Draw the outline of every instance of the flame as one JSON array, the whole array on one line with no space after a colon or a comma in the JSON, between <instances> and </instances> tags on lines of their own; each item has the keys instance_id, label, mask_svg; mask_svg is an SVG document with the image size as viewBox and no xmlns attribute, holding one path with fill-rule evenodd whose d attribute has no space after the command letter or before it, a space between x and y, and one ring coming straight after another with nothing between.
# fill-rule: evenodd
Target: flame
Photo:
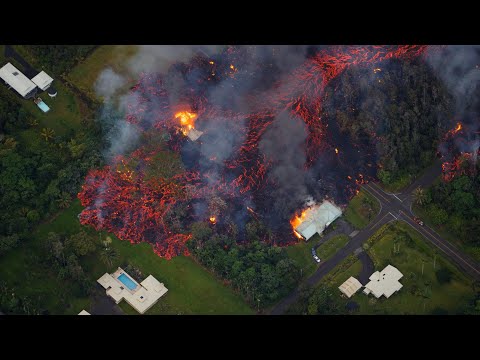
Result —
<instances>
[{"instance_id":1,"label":"flame","mask_svg":"<svg viewBox=\"0 0 480 360\"><path fill-rule=\"evenodd\" d=\"M197 114L186 111L180 111L182 112L177 112L174 117L177 119L180 118L181 130L182 133L186 136L190 130L194 128L194 123L197 117Z\"/></svg>"},{"instance_id":2,"label":"flame","mask_svg":"<svg viewBox=\"0 0 480 360\"><path fill-rule=\"evenodd\" d=\"M215 216L211 216L209 219L209 221L213 224L217 223L216 222L216 217Z\"/></svg>"},{"instance_id":3,"label":"flame","mask_svg":"<svg viewBox=\"0 0 480 360\"><path fill-rule=\"evenodd\" d=\"M303 238L295 229L305 220L307 213L308 209L304 209L300 215L301 216L295 215L290 221L290 223L293 229L293 231L296 237L300 239L304 239Z\"/></svg>"},{"instance_id":4,"label":"flame","mask_svg":"<svg viewBox=\"0 0 480 360\"><path fill-rule=\"evenodd\" d=\"M335 148L335 153L338 154L339 152L338 148Z\"/></svg>"},{"instance_id":5,"label":"flame","mask_svg":"<svg viewBox=\"0 0 480 360\"><path fill-rule=\"evenodd\" d=\"M372 71L374 71L374 73L380 72L381 70L381 68L376 68Z\"/></svg>"},{"instance_id":6,"label":"flame","mask_svg":"<svg viewBox=\"0 0 480 360\"><path fill-rule=\"evenodd\" d=\"M454 129L454 133L458 133L462 128L462 124L459 122L458 121L456 128Z\"/></svg>"},{"instance_id":7,"label":"flame","mask_svg":"<svg viewBox=\"0 0 480 360\"><path fill-rule=\"evenodd\" d=\"M209 62L212 66L214 63L214 61L209 61Z\"/></svg>"}]
</instances>

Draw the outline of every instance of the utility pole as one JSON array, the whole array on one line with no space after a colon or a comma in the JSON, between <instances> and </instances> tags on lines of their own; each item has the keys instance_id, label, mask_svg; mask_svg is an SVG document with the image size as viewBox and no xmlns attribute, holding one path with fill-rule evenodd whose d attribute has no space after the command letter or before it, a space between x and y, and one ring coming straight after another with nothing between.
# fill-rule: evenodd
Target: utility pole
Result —
<instances>
[{"instance_id":1,"label":"utility pole","mask_svg":"<svg viewBox=\"0 0 480 360\"><path fill-rule=\"evenodd\" d=\"M434 261L433 266L435 270L436 264L436 253L434 256Z\"/></svg>"},{"instance_id":2,"label":"utility pole","mask_svg":"<svg viewBox=\"0 0 480 360\"><path fill-rule=\"evenodd\" d=\"M424 263L422 259L422 275L423 277L424 269Z\"/></svg>"}]
</instances>

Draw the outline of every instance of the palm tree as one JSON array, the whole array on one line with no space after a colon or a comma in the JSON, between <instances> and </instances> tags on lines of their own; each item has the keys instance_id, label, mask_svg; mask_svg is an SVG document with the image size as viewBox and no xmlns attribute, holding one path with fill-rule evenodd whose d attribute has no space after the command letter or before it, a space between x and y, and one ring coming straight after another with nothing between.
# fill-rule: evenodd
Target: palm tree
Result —
<instances>
[{"instance_id":1,"label":"palm tree","mask_svg":"<svg viewBox=\"0 0 480 360\"><path fill-rule=\"evenodd\" d=\"M414 201L417 204L423 206L426 202L426 195L424 189L420 187L417 187L414 191L413 193Z\"/></svg>"},{"instance_id":2,"label":"palm tree","mask_svg":"<svg viewBox=\"0 0 480 360\"><path fill-rule=\"evenodd\" d=\"M41 132L41 136L44 137L45 141L48 142L55 136L55 131L53 129L47 128L43 128Z\"/></svg>"},{"instance_id":3,"label":"palm tree","mask_svg":"<svg viewBox=\"0 0 480 360\"><path fill-rule=\"evenodd\" d=\"M100 253L100 260L106 265L110 267L112 266L114 262L118 259L118 253L112 248L104 248L106 249L102 249Z\"/></svg>"},{"instance_id":4,"label":"palm tree","mask_svg":"<svg viewBox=\"0 0 480 360\"><path fill-rule=\"evenodd\" d=\"M56 200L60 208L67 208L70 204L71 200L71 196L67 192L63 192L60 194L60 198Z\"/></svg>"}]
</instances>

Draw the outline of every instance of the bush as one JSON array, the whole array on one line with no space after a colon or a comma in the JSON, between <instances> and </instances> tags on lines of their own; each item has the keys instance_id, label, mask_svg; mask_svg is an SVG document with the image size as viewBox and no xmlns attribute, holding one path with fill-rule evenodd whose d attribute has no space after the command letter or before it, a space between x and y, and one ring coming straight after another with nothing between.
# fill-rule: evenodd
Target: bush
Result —
<instances>
[{"instance_id":1,"label":"bush","mask_svg":"<svg viewBox=\"0 0 480 360\"><path fill-rule=\"evenodd\" d=\"M444 267L438 270L437 270L435 274L437 279L440 284L444 284L448 283L452 280L452 276L454 274L447 268Z\"/></svg>"}]
</instances>

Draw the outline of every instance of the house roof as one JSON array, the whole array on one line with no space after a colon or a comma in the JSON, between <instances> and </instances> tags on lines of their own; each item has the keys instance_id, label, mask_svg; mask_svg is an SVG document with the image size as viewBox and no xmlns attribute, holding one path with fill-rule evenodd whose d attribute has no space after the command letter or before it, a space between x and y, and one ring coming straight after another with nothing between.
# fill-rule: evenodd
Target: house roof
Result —
<instances>
[{"instance_id":1,"label":"house roof","mask_svg":"<svg viewBox=\"0 0 480 360\"><path fill-rule=\"evenodd\" d=\"M329 201L325 199L320 206L313 206L306 210L305 217L304 221L294 229L299 233L307 240L317 232L317 233L321 234L324 230L329 225L342 214L342 210L338 207Z\"/></svg>"},{"instance_id":2,"label":"house roof","mask_svg":"<svg viewBox=\"0 0 480 360\"><path fill-rule=\"evenodd\" d=\"M346 280L343 284L339 286L339 290L349 298L359 290L362 286L362 284L354 277L350 277L350 278Z\"/></svg>"},{"instance_id":3,"label":"house roof","mask_svg":"<svg viewBox=\"0 0 480 360\"><path fill-rule=\"evenodd\" d=\"M0 69L0 78L6 82L10 86L22 96L24 97L37 87L36 85L14 66L10 63L8 63L1 68Z\"/></svg>"},{"instance_id":4,"label":"house roof","mask_svg":"<svg viewBox=\"0 0 480 360\"><path fill-rule=\"evenodd\" d=\"M83 310L77 315L92 315L85 310Z\"/></svg>"},{"instance_id":5,"label":"house roof","mask_svg":"<svg viewBox=\"0 0 480 360\"><path fill-rule=\"evenodd\" d=\"M39 72L34 78L31 79L33 83L37 85L40 89L44 90L53 82L53 78L52 78L47 74L43 71Z\"/></svg>"},{"instance_id":6,"label":"house roof","mask_svg":"<svg viewBox=\"0 0 480 360\"><path fill-rule=\"evenodd\" d=\"M375 297L380 298L383 294L387 299L394 293L402 288L403 286L399 281L404 275L396 268L391 265L387 265L381 272L377 271L373 273L370 277L370 282L365 285L364 292L367 294L372 293Z\"/></svg>"}]
</instances>

